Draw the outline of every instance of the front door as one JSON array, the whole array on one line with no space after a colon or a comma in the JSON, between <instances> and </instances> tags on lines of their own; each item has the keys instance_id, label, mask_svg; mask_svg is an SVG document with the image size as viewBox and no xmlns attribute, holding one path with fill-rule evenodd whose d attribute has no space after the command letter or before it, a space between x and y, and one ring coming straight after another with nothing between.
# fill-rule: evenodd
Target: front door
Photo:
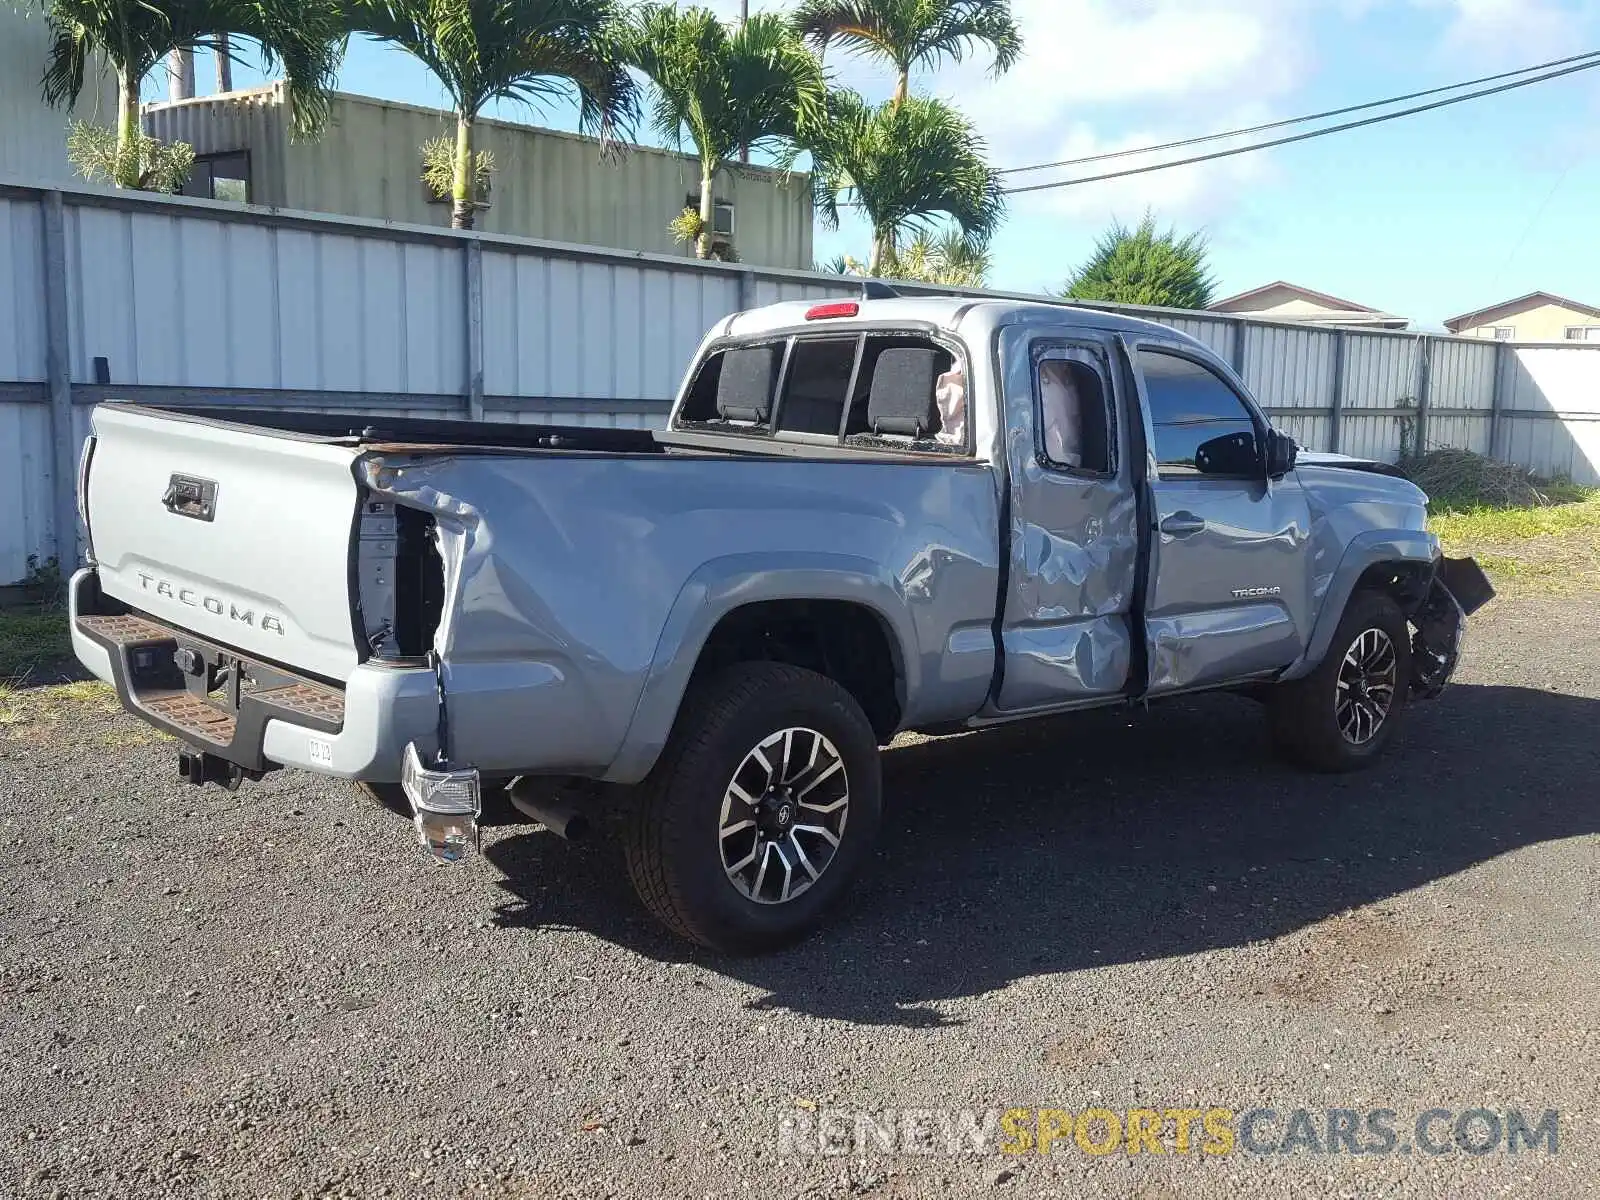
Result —
<instances>
[{"instance_id":1,"label":"front door","mask_svg":"<svg viewBox=\"0 0 1600 1200\"><path fill-rule=\"evenodd\" d=\"M1153 524L1145 629L1150 694L1178 691L1285 667L1298 656L1310 629L1298 628L1309 612L1307 553L1309 514L1304 492L1292 473L1279 480L1267 480L1265 466L1267 422L1231 381L1195 351L1172 343L1138 342L1130 346L1143 403L1152 467Z\"/></svg>"}]
</instances>

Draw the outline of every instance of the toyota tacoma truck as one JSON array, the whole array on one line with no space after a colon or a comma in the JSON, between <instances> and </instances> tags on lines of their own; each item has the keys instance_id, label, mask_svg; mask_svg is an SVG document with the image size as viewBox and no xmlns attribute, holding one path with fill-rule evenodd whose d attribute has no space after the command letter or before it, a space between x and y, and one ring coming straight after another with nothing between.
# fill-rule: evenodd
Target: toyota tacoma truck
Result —
<instances>
[{"instance_id":1,"label":"toyota tacoma truck","mask_svg":"<svg viewBox=\"0 0 1600 1200\"><path fill-rule=\"evenodd\" d=\"M718 949L751 953L810 931L864 862L881 822L879 749L902 731L949 731L1225 688L1263 700L1278 747L1309 768L1336 772L1368 765L1394 740L1409 701L1437 696L1457 664L1465 617L1494 593L1473 561L1445 559L1425 524L1425 495L1386 464L1302 452L1272 424L1232 369L1199 341L1154 322L1046 303L900 296L874 283L858 299L774 305L722 319L700 345L663 431L619 430L109 403L97 406L78 481L90 563L70 581L75 653L137 715L180 740L183 776L233 787L282 766L399 788L426 849L449 861L474 846L485 790L504 787L520 811L566 835L586 825L592 805L619 801L627 865L642 902L673 931Z\"/></svg>"}]
</instances>

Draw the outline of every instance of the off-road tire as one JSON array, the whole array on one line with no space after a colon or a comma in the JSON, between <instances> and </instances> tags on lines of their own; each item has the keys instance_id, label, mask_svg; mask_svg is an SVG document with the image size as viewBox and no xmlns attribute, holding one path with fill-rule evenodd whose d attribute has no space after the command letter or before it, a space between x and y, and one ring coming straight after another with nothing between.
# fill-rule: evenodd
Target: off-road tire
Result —
<instances>
[{"instance_id":1,"label":"off-road tire","mask_svg":"<svg viewBox=\"0 0 1600 1200\"><path fill-rule=\"evenodd\" d=\"M881 819L881 782L877 738L859 704L843 687L823 675L784 663L755 662L733 665L689 690L668 745L649 777L640 785L622 834L629 876L643 904L666 926L679 935L719 951L746 955L778 948L812 932L847 887L874 843ZM759 904L742 894L729 879L719 849L719 820L724 793L743 759L765 736L796 725L822 732L838 750L848 776L849 814L831 863L804 892L780 904Z\"/></svg>"},{"instance_id":2,"label":"off-road tire","mask_svg":"<svg viewBox=\"0 0 1600 1200\"><path fill-rule=\"evenodd\" d=\"M1405 616L1392 598L1380 592L1361 588L1352 595L1321 663L1309 674L1297 680L1275 686L1269 702L1269 717L1274 743L1281 753L1296 763L1321 772L1338 773L1362 769L1380 756L1399 734L1410 688L1411 666L1411 637ZM1388 636L1396 656L1396 679L1392 704L1371 740L1358 745L1351 742L1341 730L1337 714L1338 682L1341 665L1353 645L1368 629L1378 629Z\"/></svg>"}]
</instances>

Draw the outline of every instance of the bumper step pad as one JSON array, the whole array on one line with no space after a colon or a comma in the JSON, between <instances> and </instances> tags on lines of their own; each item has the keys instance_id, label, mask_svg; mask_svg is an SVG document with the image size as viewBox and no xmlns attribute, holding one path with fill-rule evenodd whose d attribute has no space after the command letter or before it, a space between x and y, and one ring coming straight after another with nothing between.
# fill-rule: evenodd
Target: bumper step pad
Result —
<instances>
[{"instance_id":1,"label":"bumper step pad","mask_svg":"<svg viewBox=\"0 0 1600 1200\"><path fill-rule=\"evenodd\" d=\"M344 696L340 692L306 683L296 684L251 692L255 699L271 706L308 717L321 719L342 725L344 717Z\"/></svg>"},{"instance_id":2,"label":"bumper step pad","mask_svg":"<svg viewBox=\"0 0 1600 1200\"><path fill-rule=\"evenodd\" d=\"M308 726L319 732L335 734L343 727L346 700L340 690L290 676L279 668L242 659L157 622L137 615L78 613L75 623L83 633L110 650L119 695L127 708L146 717L169 732L252 771L267 768L260 749L264 728L274 718ZM185 687L175 664L162 665L181 646L199 645L211 673L221 664L250 674L237 691L239 711L229 702L226 684L204 693L192 685ZM142 664L137 672L131 665L136 657Z\"/></svg>"},{"instance_id":3,"label":"bumper step pad","mask_svg":"<svg viewBox=\"0 0 1600 1200\"><path fill-rule=\"evenodd\" d=\"M172 631L155 623L130 615L78 615L77 623L85 632L93 634L105 642L120 646L174 640Z\"/></svg>"},{"instance_id":4,"label":"bumper step pad","mask_svg":"<svg viewBox=\"0 0 1600 1200\"><path fill-rule=\"evenodd\" d=\"M187 736L221 747L229 746L233 740L236 728L236 718L215 705L186 692L139 695L137 704L152 714L177 727Z\"/></svg>"}]
</instances>

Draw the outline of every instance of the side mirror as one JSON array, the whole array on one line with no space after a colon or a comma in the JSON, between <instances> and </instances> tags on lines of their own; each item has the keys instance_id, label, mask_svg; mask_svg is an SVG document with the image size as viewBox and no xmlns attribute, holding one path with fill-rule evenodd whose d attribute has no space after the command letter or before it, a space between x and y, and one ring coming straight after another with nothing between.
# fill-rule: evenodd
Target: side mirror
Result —
<instances>
[{"instance_id":1,"label":"side mirror","mask_svg":"<svg viewBox=\"0 0 1600 1200\"><path fill-rule=\"evenodd\" d=\"M1281 478L1294 468L1297 460L1298 446L1292 437L1277 430L1270 430L1267 436L1267 450L1266 475L1271 479Z\"/></svg>"},{"instance_id":2,"label":"side mirror","mask_svg":"<svg viewBox=\"0 0 1600 1200\"><path fill-rule=\"evenodd\" d=\"M1262 462L1257 446L1257 439L1253 433L1235 433L1220 436L1201 443L1195 450L1195 469L1202 474L1261 479Z\"/></svg>"}]
</instances>

